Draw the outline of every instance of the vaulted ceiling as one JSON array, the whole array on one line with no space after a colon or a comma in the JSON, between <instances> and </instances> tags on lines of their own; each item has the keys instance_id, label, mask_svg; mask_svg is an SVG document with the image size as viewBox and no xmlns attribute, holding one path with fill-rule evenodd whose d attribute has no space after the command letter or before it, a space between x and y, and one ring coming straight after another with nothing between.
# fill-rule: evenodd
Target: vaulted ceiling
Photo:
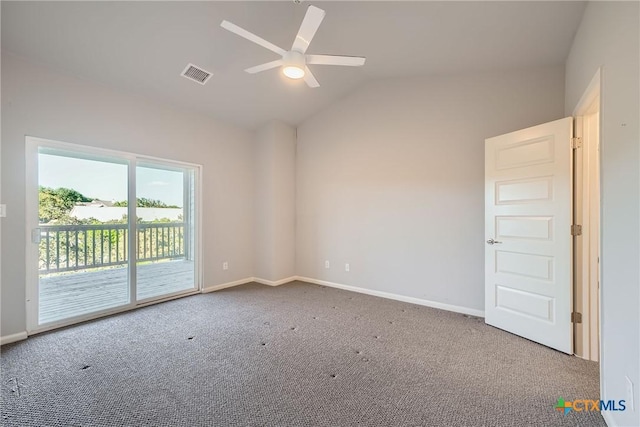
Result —
<instances>
[{"instance_id":1,"label":"vaulted ceiling","mask_svg":"<svg viewBox=\"0 0 640 427\"><path fill-rule=\"evenodd\" d=\"M244 72L245 68L278 59L275 54L222 29L219 24L226 19L284 48L289 50L309 2L296 3L290 1L226 2L49 2L12 2L2 1L2 49L58 71L94 81L124 91L251 128L275 118L294 126L372 79L470 72L483 72L563 64L584 10L585 3L572 1L458 2L394 2L334 1L312 3L326 11L326 16L307 52L367 56L365 67L310 66L322 86L313 90L300 81L287 80L277 68L253 76ZM213 76L204 87L179 76L188 62L213 72Z\"/></svg>"}]
</instances>

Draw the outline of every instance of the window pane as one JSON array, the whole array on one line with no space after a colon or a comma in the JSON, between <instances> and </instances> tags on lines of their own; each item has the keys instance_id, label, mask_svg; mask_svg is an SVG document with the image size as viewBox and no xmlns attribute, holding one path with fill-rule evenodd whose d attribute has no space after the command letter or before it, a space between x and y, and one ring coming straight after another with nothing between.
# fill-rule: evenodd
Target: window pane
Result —
<instances>
[{"instance_id":1,"label":"window pane","mask_svg":"<svg viewBox=\"0 0 640 427\"><path fill-rule=\"evenodd\" d=\"M146 300L184 292L196 288L195 271L194 186L194 172L191 168L178 167L156 163L145 162L138 164L136 170L137 218L138 236L137 282L136 291L138 300Z\"/></svg>"},{"instance_id":2,"label":"window pane","mask_svg":"<svg viewBox=\"0 0 640 427\"><path fill-rule=\"evenodd\" d=\"M126 209L115 206L115 201L127 198L128 166L126 160L90 155L41 147L38 154L39 216L40 241L39 245L38 324L44 324L87 315L129 304L130 300L128 265L128 221Z\"/></svg>"}]
</instances>

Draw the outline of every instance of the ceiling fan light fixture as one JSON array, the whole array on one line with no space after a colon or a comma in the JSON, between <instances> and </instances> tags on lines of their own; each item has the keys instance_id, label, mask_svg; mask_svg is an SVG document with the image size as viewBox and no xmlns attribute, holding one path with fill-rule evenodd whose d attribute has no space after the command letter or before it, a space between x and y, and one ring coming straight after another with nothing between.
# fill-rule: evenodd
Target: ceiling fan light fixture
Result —
<instances>
[{"instance_id":1,"label":"ceiling fan light fixture","mask_svg":"<svg viewBox=\"0 0 640 427\"><path fill-rule=\"evenodd\" d=\"M283 72L286 77L293 79L298 79L303 78L305 73L303 69L297 66L293 65L288 65L290 66L284 66L283 68Z\"/></svg>"},{"instance_id":2,"label":"ceiling fan light fixture","mask_svg":"<svg viewBox=\"0 0 640 427\"><path fill-rule=\"evenodd\" d=\"M297 51L291 50L293 51L286 52L283 58L283 72L286 77L293 79L299 79L304 77L305 73L305 55Z\"/></svg>"}]
</instances>

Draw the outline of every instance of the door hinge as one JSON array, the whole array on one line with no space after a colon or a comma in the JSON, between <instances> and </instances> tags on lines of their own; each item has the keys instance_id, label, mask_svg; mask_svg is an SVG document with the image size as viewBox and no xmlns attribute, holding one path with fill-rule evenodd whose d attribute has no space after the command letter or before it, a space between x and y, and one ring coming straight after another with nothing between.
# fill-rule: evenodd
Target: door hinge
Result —
<instances>
[{"instance_id":1,"label":"door hinge","mask_svg":"<svg viewBox=\"0 0 640 427\"><path fill-rule=\"evenodd\" d=\"M571 148L573 149L577 149L582 147L583 142L583 138L581 137L574 137L572 138L571 139Z\"/></svg>"},{"instance_id":2,"label":"door hinge","mask_svg":"<svg viewBox=\"0 0 640 427\"><path fill-rule=\"evenodd\" d=\"M571 322L574 323L582 323L582 313L576 312L572 312L571 315Z\"/></svg>"},{"instance_id":3,"label":"door hinge","mask_svg":"<svg viewBox=\"0 0 640 427\"><path fill-rule=\"evenodd\" d=\"M571 228L571 235L574 236L578 236L582 235L582 225L572 225Z\"/></svg>"}]
</instances>

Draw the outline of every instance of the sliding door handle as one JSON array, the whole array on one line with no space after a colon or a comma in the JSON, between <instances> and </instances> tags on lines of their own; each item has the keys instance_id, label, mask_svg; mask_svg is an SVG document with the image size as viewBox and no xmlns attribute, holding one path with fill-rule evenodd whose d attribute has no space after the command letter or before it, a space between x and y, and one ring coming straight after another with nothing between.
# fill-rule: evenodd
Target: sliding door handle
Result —
<instances>
[{"instance_id":1,"label":"sliding door handle","mask_svg":"<svg viewBox=\"0 0 640 427\"><path fill-rule=\"evenodd\" d=\"M33 228L31 234L31 239L32 243L39 244L41 241L41 228Z\"/></svg>"}]
</instances>

